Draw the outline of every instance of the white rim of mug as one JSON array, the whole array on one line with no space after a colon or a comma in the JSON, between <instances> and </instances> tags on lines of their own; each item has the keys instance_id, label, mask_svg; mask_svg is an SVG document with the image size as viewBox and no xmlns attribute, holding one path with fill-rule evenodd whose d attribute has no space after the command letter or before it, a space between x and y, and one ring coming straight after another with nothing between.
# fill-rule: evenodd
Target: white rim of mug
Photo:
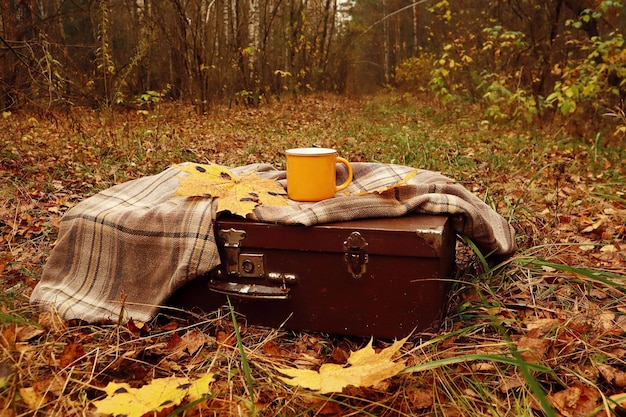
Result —
<instances>
[{"instance_id":1,"label":"white rim of mug","mask_svg":"<svg viewBox=\"0 0 626 417\"><path fill-rule=\"evenodd\" d=\"M338 152L334 149L326 148L308 147L310 148L295 148L286 150L285 153L290 155L307 156L320 156L334 154Z\"/></svg>"}]
</instances>

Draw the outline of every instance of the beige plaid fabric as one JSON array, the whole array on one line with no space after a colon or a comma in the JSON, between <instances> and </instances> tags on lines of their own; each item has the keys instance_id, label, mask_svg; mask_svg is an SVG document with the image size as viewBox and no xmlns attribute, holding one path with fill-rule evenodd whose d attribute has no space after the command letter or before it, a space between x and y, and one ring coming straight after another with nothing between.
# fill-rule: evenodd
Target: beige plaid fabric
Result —
<instances>
[{"instance_id":1,"label":"beige plaid fabric","mask_svg":"<svg viewBox=\"0 0 626 417\"><path fill-rule=\"evenodd\" d=\"M42 277L31 296L31 303L45 309L53 309L66 319L79 319L94 322L132 318L143 322L151 319L173 292L189 280L216 267L220 262L214 238L215 201L207 198L172 197L178 186L179 169L171 167L157 175L141 178L109 188L79 203L62 217L57 244L44 268ZM414 169L406 166L369 163L353 163L354 181L344 192L352 195L338 194L335 198L316 203L293 203L288 206L259 206L252 217L263 222L310 225L361 218L401 216L410 212L450 214L456 231L470 237L485 251L506 255L515 251L514 231L504 219L461 185L451 179L434 172L421 170L404 185L381 193L357 195L396 183ZM255 169L262 177L275 179L285 186L285 173L265 164L256 164L232 169L235 174ZM346 178L345 168L338 168L339 181Z\"/></svg>"}]
</instances>

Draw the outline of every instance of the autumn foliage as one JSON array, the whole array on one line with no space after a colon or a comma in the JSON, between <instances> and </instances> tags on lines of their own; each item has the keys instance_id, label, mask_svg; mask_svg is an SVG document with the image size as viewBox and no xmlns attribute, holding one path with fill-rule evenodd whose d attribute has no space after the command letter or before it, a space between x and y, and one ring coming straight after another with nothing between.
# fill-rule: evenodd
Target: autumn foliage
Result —
<instances>
[{"instance_id":1,"label":"autumn foliage","mask_svg":"<svg viewBox=\"0 0 626 417\"><path fill-rule=\"evenodd\" d=\"M361 99L315 94L256 108L221 107L199 116L192 107L176 102L160 102L149 110L100 111L76 106L63 112L17 111L0 118L0 273L4 290L0 298L0 415L81 415L95 411L97 403L110 396L107 387L141 396L140 389L174 381L176 395L196 381L206 383L198 393L164 404L158 415L347 415L560 415L567 416L620 414L626 405L626 318L624 281L626 270L626 210L624 150L610 138L589 130L579 137L569 136L557 125L536 126L531 130L483 121L478 107L467 105L452 110L422 96L388 94ZM64 322L51 313L40 314L28 305L28 297L55 242L60 217L76 203L114 184L154 173L184 161L232 167L262 161L284 169L284 149L315 144L335 148L349 160L391 162L439 171L457 180L503 215L518 231L519 252L504 261L473 250L470 241L460 239L457 248L458 270L446 317L437 329L409 336L401 346L387 340L353 338L248 326L244 317L231 318L228 308L206 315L167 310L150 323L98 323ZM347 378L338 389L322 394L286 378L285 368L322 373L331 368ZM353 361L365 352L371 365L383 355L391 371L372 381L347 376L364 364Z\"/></svg>"}]
</instances>

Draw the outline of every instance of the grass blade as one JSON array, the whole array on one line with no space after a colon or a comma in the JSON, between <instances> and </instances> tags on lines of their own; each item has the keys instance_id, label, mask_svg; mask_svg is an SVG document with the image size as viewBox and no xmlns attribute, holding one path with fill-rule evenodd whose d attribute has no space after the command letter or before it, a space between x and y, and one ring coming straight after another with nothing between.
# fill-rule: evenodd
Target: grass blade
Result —
<instances>
[{"instance_id":1,"label":"grass blade","mask_svg":"<svg viewBox=\"0 0 626 417\"><path fill-rule=\"evenodd\" d=\"M626 284L626 276L606 271L601 271L588 268L577 267L548 261L541 258L533 258L531 259L525 259L523 263L527 266L530 265L538 267L548 267L563 272L567 272L594 280L615 288L621 291L626 291L626 289L623 284L614 281L615 279ZM517 263L522 263L523 259L517 259Z\"/></svg>"},{"instance_id":2,"label":"grass blade","mask_svg":"<svg viewBox=\"0 0 626 417\"><path fill-rule=\"evenodd\" d=\"M479 354L469 354L459 356L441 359L410 367L404 370L403 373L420 372L434 369L453 364L474 361L484 361L497 362L515 366L519 368L524 376L531 390L535 395L541 405L547 417L557 417L540 385L532 375L530 371L534 371L546 373L553 373L552 369L543 365L527 362L521 359L518 354L514 354L514 358L499 355Z\"/></svg>"},{"instance_id":3,"label":"grass blade","mask_svg":"<svg viewBox=\"0 0 626 417\"><path fill-rule=\"evenodd\" d=\"M524 366L531 370L548 373L553 371L551 369L545 366L518 360L518 359L498 355L478 354L469 354L436 360L406 368L403 373L419 372L436 369L445 366L459 363L477 361L486 361L497 362L520 367L520 366Z\"/></svg>"},{"instance_id":4,"label":"grass blade","mask_svg":"<svg viewBox=\"0 0 626 417\"><path fill-rule=\"evenodd\" d=\"M229 297L227 297L229 307L234 330L236 336L237 344L241 360L244 373L248 387L250 398L250 406L251 416L256 416L255 409L254 386L251 374L251 371L243 345L241 335L238 324L236 319L235 312Z\"/></svg>"}]
</instances>

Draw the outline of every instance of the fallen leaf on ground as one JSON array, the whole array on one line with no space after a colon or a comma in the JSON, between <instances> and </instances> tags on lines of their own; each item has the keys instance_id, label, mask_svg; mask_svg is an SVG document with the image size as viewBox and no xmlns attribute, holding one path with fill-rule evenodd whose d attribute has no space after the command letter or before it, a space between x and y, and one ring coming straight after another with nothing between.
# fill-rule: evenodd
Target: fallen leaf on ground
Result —
<instances>
[{"instance_id":1,"label":"fallen leaf on ground","mask_svg":"<svg viewBox=\"0 0 626 417\"><path fill-rule=\"evenodd\" d=\"M192 355L198 351L212 340L205 334L196 329L192 329L182 335L182 337L175 333L168 342L165 351L168 360L178 361L183 357Z\"/></svg>"},{"instance_id":2,"label":"fallen leaf on ground","mask_svg":"<svg viewBox=\"0 0 626 417\"><path fill-rule=\"evenodd\" d=\"M40 336L46 332L40 327L30 326L24 326L16 328L16 342L26 342L39 336Z\"/></svg>"},{"instance_id":3,"label":"fallen leaf on ground","mask_svg":"<svg viewBox=\"0 0 626 417\"><path fill-rule=\"evenodd\" d=\"M522 376L516 373L512 375L505 375L501 377L501 380L498 386L499 392L506 393L513 389L520 388L526 384L526 380Z\"/></svg>"},{"instance_id":4,"label":"fallen leaf on ground","mask_svg":"<svg viewBox=\"0 0 626 417\"><path fill-rule=\"evenodd\" d=\"M180 177L180 184L175 195L180 196L207 197L218 198L218 212L227 211L244 217L252 212L257 205L287 205L285 189L273 180L260 178L255 172L246 172L237 177L225 167L215 164L180 164L175 166L179 170L188 174Z\"/></svg>"},{"instance_id":5,"label":"fallen leaf on ground","mask_svg":"<svg viewBox=\"0 0 626 417\"><path fill-rule=\"evenodd\" d=\"M155 379L150 383L139 388L131 388L127 383L110 383L103 389L107 394L106 398L92 402L98 413L117 416L122 415L129 417L140 417L148 413L159 412L163 409L179 405L187 396L191 402L209 393L209 385L213 380L215 374L208 374L194 381L184 377L171 377Z\"/></svg>"},{"instance_id":6,"label":"fallen leaf on ground","mask_svg":"<svg viewBox=\"0 0 626 417\"><path fill-rule=\"evenodd\" d=\"M13 375L13 369L10 363L6 362L0 362L0 393L6 387L8 386L9 381Z\"/></svg>"},{"instance_id":7,"label":"fallen leaf on ground","mask_svg":"<svg viewBox=\"0 0 626 417\"><path fill-rule=\"evenodd\" d=\"M589 415L595 408L600 395L596 389L582 385L576 385L548 396L548 398L552 405L563 415L567 417L580 417Z\"/></svg>"},{"instance_id":8,"label":"fallen leaf on ground","mask_svg":"<svg viewBox=\"0 0 626 417\"><path fill-rule=\"evenodd\" d=\"M522 359L527 362L534 363L538 363L545 359L546 353L550 345L549 340L528 337L522 336L517 343L517 348L520 352Z\"/></svg>"},{"instance_id":9,"label":"fallen leaf on ground","mask_svg":"<svg viewBox=\"0 0 626 417\"><path fill-rule=\"evenodd\" d=\"M60 357L59 363L62 368L65 368L77 360L83 357L86 353L84 348L81 344L70 342L66 344Z\"/></svg>"},{"instance_id":10,"label":"fallen leaf on ground","mask_svg":"<svg viewBox=\"0 0 626 417\"><path fill-rule=\"evenodd\" d=\"M320 367L319 371L289 368L277 368L278 371L291 378L278 377L289 385L296 385L323 393L340 392L349 385L360 387L368 387L373 386L388 378L396 375L406 367L404 361L394 362L392 358L404 344L407 338L394 342L394 343L377 354L372 347L372 341L362 349L351 353L346 365L330 364L325 364Z\"/></svg>"},{"instance_id":11,"label":"fallen leaf on ground","mask_svg":"<svg viewBox=\"0 0 626 417\"><path fill-rule=\"evenodd\" d=\"M35 411L42 407L47 401L54 397L58 397L62 395L67 382L56 376L37 380L32 386L18 388L19 396L28 408Z\"/></svg>"},{"instance_id":12,"label":"fallen leaf on ground","mask_svg":"<svg viewBox=\"0 0 626 417\"><path fill-rule=\"evenodd\" d=\"M617 369L612 366L604 364L599 364L598 368L601 374L608 383L612 385L617 387L622 388L626 387L626 372Z\"/></svg>"},{"instance_id":13,"label":"fallen leaf on ground","mask_svg":"<svg viewBox=\"0 0 626 417\"><path fill-rule=\"evenodd\" d=\"M410 402L412 406L418 409L425 409L431 407L433 404L433 389L415 388L411 388L407 390L407 398Z\"/></svg>"},{"instance_id":14,"label":"fallen leaf on ground","mask_svg":"<svg viewBox=\"0 0 626 417\"><path fill-rule=\"evenodd\" d=\"M37 391L32 387L23 387L18 389L19 395L22 400L27 406L31 410L36 410L41 407L41 406L45 401L44 395Z\"/></svg>"},{"instance_id":15,"label":"fallen leaf on ground","mask_svg":"<svg viewBox=\"0 0 626 417\"><path fill-rule=\"evenodd\" d=\"M557 328L563 321L559 319L547 318L539 319L526 323L525 327L528 332L528 337L535 338L539 338L543 336L549 332Z\"/></svg>"}]
</instances>

